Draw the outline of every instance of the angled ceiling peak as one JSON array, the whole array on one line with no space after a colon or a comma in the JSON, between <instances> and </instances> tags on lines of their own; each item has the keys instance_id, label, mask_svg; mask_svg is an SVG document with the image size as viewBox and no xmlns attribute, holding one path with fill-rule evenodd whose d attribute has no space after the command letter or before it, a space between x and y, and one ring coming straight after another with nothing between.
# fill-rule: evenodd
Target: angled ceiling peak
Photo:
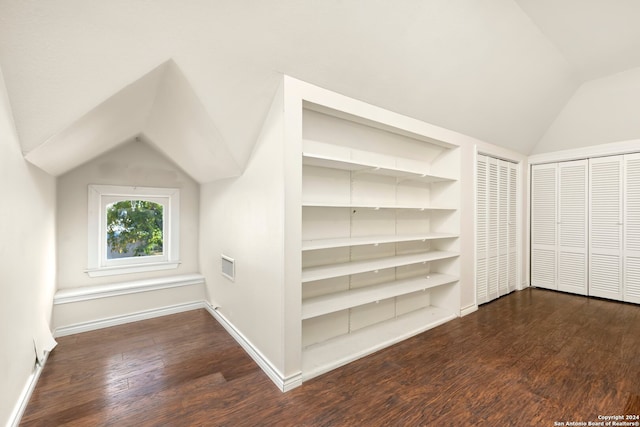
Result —
<instances>
[{"instance_id":1,"label":"angled ceiling peak","mask_svg":"<svg viewBox=\"0 0 640 427\"><path fill-rule=\"evenodd\" d=\"M59 176L142 134L148 142L172 160L195 180L201 183L238 175L241 171L213 122L185 77L173 60L168 60L114 94L58 133L25 155L27 160L52 175Z\"/></svg>"}]
</instances>

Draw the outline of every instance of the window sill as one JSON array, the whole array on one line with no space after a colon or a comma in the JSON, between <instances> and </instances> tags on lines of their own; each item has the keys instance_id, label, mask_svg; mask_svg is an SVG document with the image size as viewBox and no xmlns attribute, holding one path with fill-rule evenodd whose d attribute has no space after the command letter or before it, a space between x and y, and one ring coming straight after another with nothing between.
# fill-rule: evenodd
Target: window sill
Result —
<instances>
[{"instance_id":1,"label":"window sill","mask_svg":"<svg viewBox=\"0 0 640 427\"><path fill-rule=\"evenodd\" d=\"M77 288L61 289L56 292L53 303L57 305L117 296L171 288L204 284L205 282L204 277L200 274L187 274L187 275L164 277L136 281L115 283L97 286L90 286Z\"/></svg>"},{"instance_id":2,"label":"window sill","mask_svg":"<svg viewBox=\"0 0 640 427\"><path fill-rule=\"evenodd\" d=\"M174 269L178 267L180 263L178 260L173 262L166 262L152 263L129 265L106 267L84 270L91 277L99 277L117 275L135 273L154 271Z\"/></svg>"}]
</instances>

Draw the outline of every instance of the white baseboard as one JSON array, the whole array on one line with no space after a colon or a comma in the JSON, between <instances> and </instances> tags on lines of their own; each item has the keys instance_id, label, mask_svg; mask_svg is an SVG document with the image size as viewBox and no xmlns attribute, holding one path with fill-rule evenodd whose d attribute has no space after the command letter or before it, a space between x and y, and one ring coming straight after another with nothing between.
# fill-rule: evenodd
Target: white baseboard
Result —
<instances>
[{"instance_id":1,"label":"white baseboard","mask_svg":"<svg viewBox=\"0 0 640 427\"><path fill-rule=\"evenodd\" d=\"M270 363L266 357L261 354L243 334L234 327L232 323L227 320L218 310L207 302L204 306L207 310L242 347L281 391L285 392L302 385L302 376L301 372L286 378Z\"/></svg>"},{"instance_id":2,"label":"white baseboard","mask_svg":"<svg viewBox=\"0 0 640 427\"><path fill-rule=\"evenodd\" d=\"M474 312L478 310L478 305L476 304L472 304L472 305L465 307L461 309L461 317L465 316Z\"/></svg>"},{"instance_id":3,"label":"white baseboard","mask_svg":"<svg viewBox=\"0 0 640 427\"><path fill-rule=\"evenodd\" d=\"M105 328L132 322L154 318L202 308L206 308L204 301L193 302L180 304L123 315L65 326L57 328L54 332L54 337L59 337L79 333Z\"/></svg>"},{"instance_id":4,"label":"white baseboard","mask_svg":"<svg viewBox=\"0 0 640 427\"><path fill-rule=\"evenodd\" d=\"M7 427L18 427L23 416L30 398L34 391L45 364L48 358L49 353L45 351L45 355L40 364L36 364L34 371L28 378L17 402L11 414L7 423Z\"/></svg>"}]
</instances>

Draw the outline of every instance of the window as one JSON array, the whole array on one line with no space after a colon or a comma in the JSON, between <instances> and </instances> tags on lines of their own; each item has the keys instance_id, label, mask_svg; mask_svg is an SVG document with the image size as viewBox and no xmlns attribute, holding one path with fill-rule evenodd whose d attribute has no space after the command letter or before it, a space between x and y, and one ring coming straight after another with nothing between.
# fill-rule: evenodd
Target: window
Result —
<instances>
[{"instance_id":1,"label":"window","mask_svg":"<svg viewBox=\"0 0 640 427\"><path fill-rule=\"evenodd\" d=\"M92 277L176 268L179 262L179 189L98 185L89 185L89 221L88 266L87 273Z\"/></svg>"}]
</instances>

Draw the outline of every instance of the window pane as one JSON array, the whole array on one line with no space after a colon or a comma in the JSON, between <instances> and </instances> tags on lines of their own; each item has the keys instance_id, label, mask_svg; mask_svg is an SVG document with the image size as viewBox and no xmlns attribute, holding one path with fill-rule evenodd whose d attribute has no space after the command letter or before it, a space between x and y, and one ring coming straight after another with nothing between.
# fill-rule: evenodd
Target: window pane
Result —
<instances>
[{"instance_id":1,"label":"window pane","mask_svg":"<svg viewBox=\"0 0 640 427\"><path fill-rule=\"evenodd\" d=\"M163 205L143 200L127 200L117 202L107 205L107 259L160 255L163 255Z\"/></svg>"}]
</instances>

